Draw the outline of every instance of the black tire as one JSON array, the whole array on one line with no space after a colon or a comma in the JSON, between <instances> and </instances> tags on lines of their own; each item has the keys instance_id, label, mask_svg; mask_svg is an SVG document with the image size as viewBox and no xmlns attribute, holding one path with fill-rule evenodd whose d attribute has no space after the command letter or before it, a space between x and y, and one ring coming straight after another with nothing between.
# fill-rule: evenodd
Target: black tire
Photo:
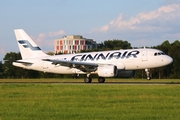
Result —
<instances>
[{"instance_id":1,"label":"black tire","mask_svg":"<svg viewBox=\"0 0 180 120\"><path fill-rule=\"evenodd\" d=\"M104 83L105 82L105 78L103 77L99 77L98 80L99 83Z\"/></svg>"},{"instance_id":2,"label":"black tire","mask_svg":"<svg viewBox=\"0 0 180 120\"><path fill-rule=\"evenodd\" d=\"M85 79L84 77L84 82L87 83L91 83L92 82L92 78L90 77L86 77Z\"/></svg>"},{"instance_id":3,"label":"black tire","mask_svg":"<svg viewBox=\"0 0 180 120\"><path fill-rule=\"evenodd\" d=\"M147 80L151 80L151 77L147 77Z\"/></svg>"}]
</instances>

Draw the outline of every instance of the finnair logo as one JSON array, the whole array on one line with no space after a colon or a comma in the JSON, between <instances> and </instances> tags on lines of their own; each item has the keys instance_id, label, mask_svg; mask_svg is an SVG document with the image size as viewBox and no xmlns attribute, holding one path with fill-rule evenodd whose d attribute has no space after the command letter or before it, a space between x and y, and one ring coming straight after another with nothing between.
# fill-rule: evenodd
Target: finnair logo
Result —
<instances>
[{"instance_id":1,"label":"finnair logo","mask_svg":"<svg viewBox=\"0 0 180 120\"><path fill-rule=\"evenodd\" d=\"M34 47L28 42L30 41L24 40L20 40L18 41L20 45L21 43L24 48L29 48L34 51L37 50L42 50L38 47Z\"/></svg>"},{"instance_id":2,"label":"finnair logo","mask_svg":"<svg viewBox=\"0 0 180 120\"><path fill-rule=\"evenodd\" d=\"M136 50L131 50L133 51L126 51L122 52L118 51L114 52L103 53L103 51L101 54L101 52L94 54L89 53L91 54L82 54L76 55L71 58L71 61L85 61L90 60L92 61L97 60L101 60L99 59L104 60L119 59L125 59L125 58L127 59L131 57L132 58L137 58L138 54L139 56L140 51Z\"/></svg>"}]
</instances>

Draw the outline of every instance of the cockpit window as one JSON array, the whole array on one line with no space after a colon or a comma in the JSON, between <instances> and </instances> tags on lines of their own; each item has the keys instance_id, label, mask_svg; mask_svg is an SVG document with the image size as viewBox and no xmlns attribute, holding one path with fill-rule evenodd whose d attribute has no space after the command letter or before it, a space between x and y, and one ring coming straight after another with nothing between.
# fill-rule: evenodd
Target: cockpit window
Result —
<instances>
[{"instance_id":1,"label":"cockpit window","mask_svg":"<svg viewBox=\"0 0 180 120\"><path fill-rule=\"evenodd\" d=\"M164 55L166 54L162 52L161 54Z\"/></svg>"},{"instance_id":2,"label":"cockpit window","mask_svg":"<svg viewBox=\"0 0 180 120\"><path fill-rule=\"evenodd\" d=\"M159 53L154 53L154 56L165 55L165 53L161 52L157 52Z\"/></svg>"}]
</instances>

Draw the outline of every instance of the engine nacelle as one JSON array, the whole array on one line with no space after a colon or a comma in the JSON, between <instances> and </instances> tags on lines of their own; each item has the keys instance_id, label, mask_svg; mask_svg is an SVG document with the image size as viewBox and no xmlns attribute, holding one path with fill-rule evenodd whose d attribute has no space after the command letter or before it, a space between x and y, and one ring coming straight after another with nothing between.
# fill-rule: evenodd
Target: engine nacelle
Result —
<instances>
[{"instance_id":1,"label":"engine nacelle","mask_svg":"<svg viewBox=\"0 0 180 120\"><path fill-rule=\"evenodd\" d=\"M121 70L123 71L119 70L118 73L117 77L125 78L134 77L136 73L136 71L132 70Z\"/></svg>"},{"instance_id":2,"label":"engine nacelle","mask_svg":"<svg viewBox=\"0 0 180 120\"><path fill-rule=\"evenodd\" d=\"M118 70L116 66L114 65L109 64L107 65L99 65L98 68L98 75L101 77L113 77L117 75L118 74Z\"/></svg>"}]
</instances>

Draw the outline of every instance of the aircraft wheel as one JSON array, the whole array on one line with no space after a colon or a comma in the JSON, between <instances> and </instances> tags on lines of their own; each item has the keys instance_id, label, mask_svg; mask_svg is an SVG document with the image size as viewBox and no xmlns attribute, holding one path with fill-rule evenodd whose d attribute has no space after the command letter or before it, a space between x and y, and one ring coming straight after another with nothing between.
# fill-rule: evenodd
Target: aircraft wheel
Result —
<instances>
[{"instance_id":1,"label":"aircraft wheel","mask_svg":"<svg viewBox=\"0 0 180 120\"><path fill-rule=\"evenodd\" d=\"M103 77L99 77L98 80L99 83L104 83L105 82L105 78Z\"/></svg>"},{"instance_id":2,"label":"aircraft wheel","mask_svg":"<svg viewBox=\"0 0 180 120\"><path fill-rule=\"evenodd\" d=\"M92 82L92 78L90 77L86 77L85 79L84 77L84 82L87 83L91 83Z\"/></svg>"},{"instance_id":3,"label":"aircraft wheel","mask_svg":"<svg viewBox=\"0 0 180 120\"><path fill-rule=\"evenodd\" d=\"M147 77L147 80L151 80L151 77Z\"/></svg>"}]
</instances>

